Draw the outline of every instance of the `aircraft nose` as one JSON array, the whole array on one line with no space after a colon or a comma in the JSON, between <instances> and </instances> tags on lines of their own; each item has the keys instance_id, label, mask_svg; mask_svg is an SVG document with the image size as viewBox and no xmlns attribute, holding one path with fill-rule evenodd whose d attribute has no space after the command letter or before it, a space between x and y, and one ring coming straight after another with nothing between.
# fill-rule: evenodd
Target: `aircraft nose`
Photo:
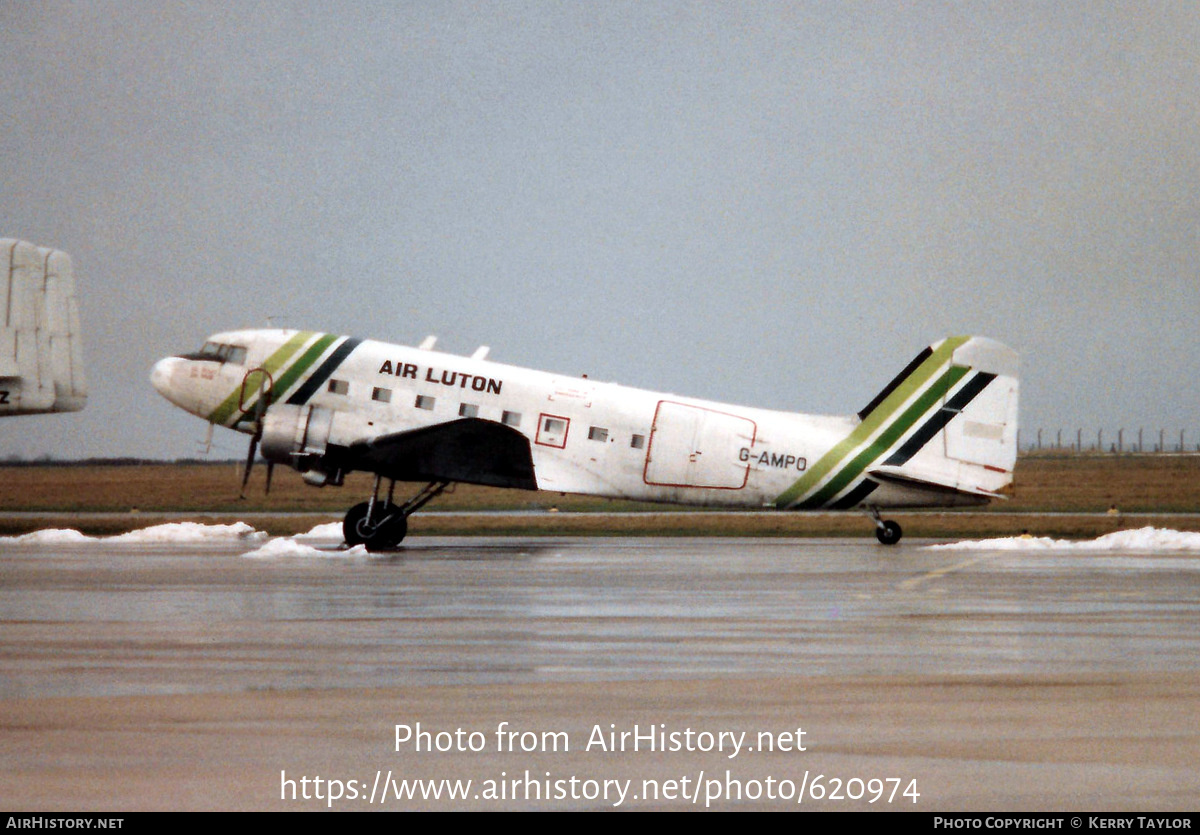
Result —
<instances>
[{"instance_id":1,"label":"aircraft nose","mask_svg":"<svg viewBox=\"0 0 1200 835\"><path fill-rule=\"evenodd\" d=\"M153 367L150 377L153 387L163 396L171 400L172 380L175 371L182 361L179 357L169 357L158 361Z\"/></svg>"}]
</instances>

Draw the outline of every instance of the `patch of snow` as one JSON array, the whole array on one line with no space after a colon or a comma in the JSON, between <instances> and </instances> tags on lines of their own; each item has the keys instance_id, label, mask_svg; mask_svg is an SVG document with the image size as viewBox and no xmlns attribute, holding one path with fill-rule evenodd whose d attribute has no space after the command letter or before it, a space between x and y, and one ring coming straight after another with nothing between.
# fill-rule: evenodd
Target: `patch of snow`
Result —
<instances>
[{"instance_id":1,"label":"patch of snow","mask_svg":"<svg viewBox=\"0 0 1200 835\"><path fill-rule=\"evenodd\" d=\"M86 542L96 541L95 537L90 537L72 529L45 529L14 537L0 537L0 541L13 544L47 545L76 544Z\"/></svg>"},{"instance_id":2,"label":"patch of snow","mask_svg":"<svg viewBox=\"0 0 1200 835\"><path fill-rule=\"evenodd\" d=\"M1200 551L1200 533L1145 527L1137 530L1123 530L1101 536L1093 540L1078 541L1026 536L963 541L947 544L928 546L935 550L1007 550L1018 551L1061 550L1102 552L1125 551L1153 552L1168 551Z\"/></svg>"},{"instance_id":3,"label":"patch of snow","mask_svg":"<svg viewBox=\"0 0 1200 835\"><path fill-rule=\"evenodd\" d=\"M333 522L325 524L317 525L305 533L299 534L294 538L298 539L326 539L335 540L339 542L343 541L343 526L341 522Z\"/></svg>"},{"instance_id":4,"label":"patch of snow","mask_svg":"<svg viewBox=\"0 0 1200 835\"><path fill-rule=\"evenodd\" d=\"M172 543L193 544L233 538L242 540L259 541L266 539L268 535L243 522L224 525L209 525L191 522L162 524L107 538L105 542L134 544L147 543Z\"/></svg>"},{"instance_id":5,"label":"patch of snow","mask_svg":"<svg viewBox=\"0 0 1200 835\"><path fill-rule=\"evenodd\" d=\"M33 545L55 545L88 543L125 544L165 543L184 544L196 544L233 539L245 541L264 541L269 535L243 522L225 525L217 524L212 525L190 522L163 524L108 537L94 537L85 535L73 529L46 529L15 537L0 537L0 542Z\"/></svg>"},{"instance_id":6,"label":"patch of snow","mask_svg":"<svg viewBox=\"0 0 1200 835\"><path fill-rule=\"evenodd\" d=\"M259 559L264 558L297 557L310 558L315 557L326 558L366 557L370 555L364 545L359 545L349 549L340 549L318 548L299 542L294 538L286 537L282 537L271 540L257 549L243 554L242 557Z\"/></svg>"}]
</instances>

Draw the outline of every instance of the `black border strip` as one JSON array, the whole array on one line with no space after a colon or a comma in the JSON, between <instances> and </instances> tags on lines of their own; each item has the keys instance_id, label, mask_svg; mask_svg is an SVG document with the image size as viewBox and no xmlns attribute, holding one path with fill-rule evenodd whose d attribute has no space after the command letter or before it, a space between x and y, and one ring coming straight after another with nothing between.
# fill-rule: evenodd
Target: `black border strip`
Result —
<instances>
[{"instance_id":1,"label":"black border strip","mask_svg":"<svg viewBox=\"0 0 1200 835\"><path fill-rule=\"evenodd\" d=\"M850 509L854 507L864 500L879 486L878 482L865 478L861 483L847 494L832 505L831 509L843 510Z\"/></svg>"},{"instance_id":2,"label":"black border strip","mask_svg":"<svg viewBox=\"0 0 1200 835\"><path fill-rule=\"evenodd\" d=\"M349 355L363 340L348 336L333 352L295 393L286 402L290 405L302 405L307 402Z\"/></svg>"},{"instance_id":3,"label":"black border strip","mask_svg":"<svg viewBox=\"0 0 1200 835\"><path fill-rule=\"evenodd\" d=\"M996 378L996 374L980 372L965 385L914 434L884 462L884 466L900 466L907 462L939 432Z\"/></svg>"},{"instance_id":4,"label":"black border strip","mask_svg":"<svg viewBox=\"0 0 1200 835\"><path fill-rule=\"evenodd\" d=\"M932 355L933 349L931 345L923 350L863 409L857 413L860 420L865 420L870 413L928 358Z\"/></svg>"}]
</instances>

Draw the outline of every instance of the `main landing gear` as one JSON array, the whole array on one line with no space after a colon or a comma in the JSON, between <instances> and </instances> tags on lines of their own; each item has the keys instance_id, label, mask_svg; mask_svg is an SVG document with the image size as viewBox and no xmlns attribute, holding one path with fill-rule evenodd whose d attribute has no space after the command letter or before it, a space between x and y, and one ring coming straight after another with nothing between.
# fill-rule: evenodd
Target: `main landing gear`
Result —
<instances>
[{"instance_id":1,"label":"main landing gear","mask_svg":"<svg viewBox=\"0 0 1200 835\"><path fill-rule=\"evenodd\" d=\"M892 545L898 542L902 536L902 530L898 523L892 520L885 520L881 518L877 508L869 506L868 511L872 518L876 526L876 536L880 543L886 545Z\"/></svg>"},{"instance_id":2,"label":"main landing gear","mask_svg":"<svg viewBox=\"0 0 1200 835\"><path fill-rule=\"evenodd\" d=\"M382 477L377 475L372 496L369 500L356 505L347 512L343 522L343 533L346 544L351 548L362 543L370 553L394 549L406 537L408 516L438 496L450 486L449 481L436 481L429 484L419 493L403 505L393 503L395 480L390 481L386 499L378 498Z\"/></svg>"}]
</instances>

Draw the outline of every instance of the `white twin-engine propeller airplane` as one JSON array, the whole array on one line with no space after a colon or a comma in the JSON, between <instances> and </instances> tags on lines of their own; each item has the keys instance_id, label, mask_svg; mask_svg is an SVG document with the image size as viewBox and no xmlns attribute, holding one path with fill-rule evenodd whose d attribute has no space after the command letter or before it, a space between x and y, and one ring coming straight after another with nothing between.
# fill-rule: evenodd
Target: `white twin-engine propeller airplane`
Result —
<instances>
[{"instance_id":1,"label":"white twin-engine propeller airplane","mask_svg":"<svg viewBox=\"0 0 1200 835\"><path fill-rule=\"evenodd\" d=\"M371 498L351 508L342 524L346 543L380 551L396 546L407 534L407 518L454 482L683 504L792 510L865 508L875 520L879 542L892 545L902 537L898 523L881 518L879 509L975 505L996 497L1010 484L1017 450L1018 359L1014 350L982 337L951 337L926 348L856 416L816 416L733 406L488 362L484 346L468 358L434 351L432 337L416 348L316 332L272 329L234 331L213 335L198 352L163 359L153 367L152 384L169 401L207 421L251 435L243 491L258 448L270 465L286 462L314 486L339 485L350 471L369 471L377 476ZM392 499L396 481L429 482L421 492L401 505Z\"/></svg>"}]
</instances>

